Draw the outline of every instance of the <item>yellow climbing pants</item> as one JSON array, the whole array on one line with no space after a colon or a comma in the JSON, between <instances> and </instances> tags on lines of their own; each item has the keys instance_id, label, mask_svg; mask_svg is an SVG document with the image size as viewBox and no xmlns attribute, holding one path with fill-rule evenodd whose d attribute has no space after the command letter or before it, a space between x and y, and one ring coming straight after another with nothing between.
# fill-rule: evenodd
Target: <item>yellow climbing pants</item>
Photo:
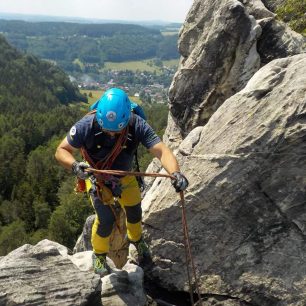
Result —
<instances>
[{"instance_id":1,"label":"yellow climbing pants","mask_svg":"<svg viewBox=\"0 0 306 306\"><path fill-rule=\"evenodd\" d=\"M100 191L102 201L93 189L89 178L86 182L86 189L96 213L96 217L92 229L91 241L94 253L99 254L109 253L109 240L116 219L110 205L114 205L115 199L113 194L110 188L103 185ZM141 220L142 216L141 203L141 195L137 180L134 176L126 176L119 179L119 184L122 191L120 197L115 198L125 211L126 217L127 236L130 241L137 241L141 238L142 232Z\"/></svg>"}]
</instances>

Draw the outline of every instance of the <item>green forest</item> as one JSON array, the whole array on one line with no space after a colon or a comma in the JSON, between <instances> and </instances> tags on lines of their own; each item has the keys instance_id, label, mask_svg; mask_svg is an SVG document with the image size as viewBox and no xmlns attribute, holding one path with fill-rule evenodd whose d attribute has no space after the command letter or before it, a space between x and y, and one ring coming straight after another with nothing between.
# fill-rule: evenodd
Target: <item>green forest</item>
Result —
<instances>
[{"instance_id":1,"label":"green forest","mask_svg":"<svg viewBox=\"0 0 306 306\"><path fill-rule=\"evenodd\" d=\"M0 185L0 256L26 243L34 244L42 239L47 238L72 248L81 232L86 218L93 212L85 195L74 193L75 181L74 176L57 164L54 158L55 149L75 121L85 114L84 105L88 101L71 83L67 75L55 66L29 55L24 55L9 45L4 37L0 35ZM162 135L167 119L167 105L144 105L145 110L154 128ZM139 153L141 166L145 167L152 158L142 149Z\"/></svg>"},{"instance_id":2,"label":"green forest","mask_svg":"<svg viewBox=\"0 0 306 306\"><path fill-rule=\"evenodd\" d=\"M102 68L106 61L118 62L156 58L163 60L178 58L177 42L178 34L163 36L159 30L131 24L85 24L58 22L31 22L8 20L0 20L0 30L12 45L19 49L42 58L54 61L66 71L71 72L75 71L80 72L81 68L78 62L91 65L95 64Z\"/></svg>"}]
</instances>

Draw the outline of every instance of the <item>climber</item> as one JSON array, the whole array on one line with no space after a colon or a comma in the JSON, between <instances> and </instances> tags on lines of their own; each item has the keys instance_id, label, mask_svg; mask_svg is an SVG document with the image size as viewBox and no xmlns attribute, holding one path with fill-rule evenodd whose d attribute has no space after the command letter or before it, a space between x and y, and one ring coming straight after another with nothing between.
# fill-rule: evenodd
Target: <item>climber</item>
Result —
<instances>
[{"instance_id":1,"label":"climber","mask_svg":"<svg viewBox=\"0 0 306 306\"><path fill-rule=\"evenodd\" d=\"M173 153L161 140L145 120L131 111L131 102L124 90L113 88L106 91L94 106L94 110L86 115L72 126L69 132L59 145L55 154L57 161L64 167L71 170L81 180L85 180L87 192L96 213L96 217L92 229L91 241L93 248L93 265L95 273L102 275L109 273L109 268L106 262L106 256L109 251L109 242L115 219L114 212L112 208L115 199L119 202L126 214L127 237L130 243L134 244L138 252L140 260L150 256L149 249L142 236L142 228L141 223L142 215L140 190L135 176L127 176L121 177L89 173L86 168L130 171L132 166L134 153L140 142L144 145L154 157L158 158L166 171L174 177L172 184L177 192L184 190L188 187L188 180L180 171L178 163ZM84 161L77 161L74 156L79 149L81 151Z\"/></svg>"}]
</instances>

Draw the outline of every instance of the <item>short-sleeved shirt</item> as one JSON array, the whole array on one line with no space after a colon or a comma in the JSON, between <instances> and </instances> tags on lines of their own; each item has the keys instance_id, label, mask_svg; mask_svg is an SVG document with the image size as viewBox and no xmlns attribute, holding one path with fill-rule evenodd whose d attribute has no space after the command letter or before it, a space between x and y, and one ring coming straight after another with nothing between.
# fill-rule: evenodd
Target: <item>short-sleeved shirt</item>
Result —
<instances>
[{"instance_id":1,"label":"short-sleeved shirt","mask_svg":"<svg viewBox=\"0 0 306 306\"><path fill-rule=\"evenodd\" d=\"M93 162L96 163L105 159L112 150L117 141L119 135L111 136L101 130L95 118L95 114L90 114L85 116L72 127L67 135L68 143L75 148L79 148L83 147ZM148 123L144 119L137 115L132 113L129 125L129 130L126 144L115 160L110 169L117 170L129 171L132 169L134 154L137 148L140 143L148 149L162 141L159 137Z\"/></svg>"}]
</instances>

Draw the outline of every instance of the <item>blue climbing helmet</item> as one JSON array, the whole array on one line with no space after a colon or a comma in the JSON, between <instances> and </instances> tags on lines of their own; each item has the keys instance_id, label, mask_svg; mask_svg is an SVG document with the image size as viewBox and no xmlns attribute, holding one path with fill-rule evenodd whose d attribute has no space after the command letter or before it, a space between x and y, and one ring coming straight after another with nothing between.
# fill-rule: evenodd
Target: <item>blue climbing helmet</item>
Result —
<instances>
[{"instance_id":1,"label":"blue climbing helmet","mask_svg":"<svg viewBox=\"0 0 306 306\"><path fill-rule=\"evenodd\" d=\"M131 103L127 95L123 90L117 88L113 88L106 91L100 99L93 105L91 109L96 109L96 118L98 123L102 129L115 132L119 132L127 126L129 122L131 114Z\"/></svg>"}]
</instances>

